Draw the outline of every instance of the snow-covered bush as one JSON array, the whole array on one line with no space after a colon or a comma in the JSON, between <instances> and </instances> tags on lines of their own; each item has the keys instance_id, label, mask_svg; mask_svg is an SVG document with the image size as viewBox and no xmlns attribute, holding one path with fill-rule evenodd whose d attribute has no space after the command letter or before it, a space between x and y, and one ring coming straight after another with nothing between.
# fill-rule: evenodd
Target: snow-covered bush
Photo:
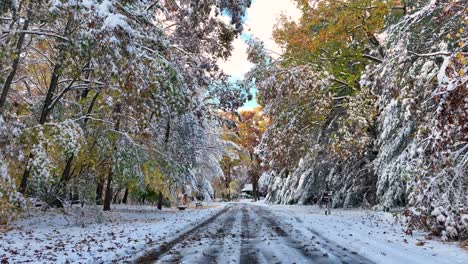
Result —
<instances>
[{"instance_id":1,"label":"snow-covered bush","mask_svg":"<svg viewBox=\"0 0 468 264\"><path fill-rule=\"evenodd\" d=\"M17 215L18 210L25 207L25 201L22 195L17 192L16 186L14 182L11 178L8 171L8 164L4 157L3 150L4 152L4 148L0 149L0 225L4 225L14 219ZM6 122L0 114L0 146L6 144L2 141L6 138L8 131Z\"/></svg>"},{"instance_id":2,"label":"snow-covered bush","mask_svg":"<svg viewBox=\"0 0 468 264\"><path fill-rule=\"evenodd\" d=\"M2 160L0 155L0 225L4 225L14 219L17 215L18 210L25 207L25 201L22 195L17 192L16 186L8 174L8 170L6 162Z\"/></svg>"},{"instance_id":3,"label":"snow-covered bush","mask_svg":"<svg viewBox=\"0 0 468 264\"><path fill-rule=\"evenodd\" d=\"M69 120L59 123L48 123L44 125L39 125L27 130L23 136L27 146L32 146L30 151L31 155L27 167L31 175L29 189L29 193L45 201L49 202L54 199L57 194L55 187L59 181L63 170L63 166L70 157L77 154L80 149L82 142L83 132L80 126L74 122Z\"/></svg>"}]
</instances>

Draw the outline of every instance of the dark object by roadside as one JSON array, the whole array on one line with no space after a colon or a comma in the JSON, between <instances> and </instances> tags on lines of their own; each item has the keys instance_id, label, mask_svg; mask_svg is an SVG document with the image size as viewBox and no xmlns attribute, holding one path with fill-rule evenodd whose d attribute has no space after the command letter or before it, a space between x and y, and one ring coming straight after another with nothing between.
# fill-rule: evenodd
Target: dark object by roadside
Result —
<instances>
[{"instance_id":1,"label":"dark object by roadside","mask_svg":"<svg viewBox=\"0 0 468 264\"><path fill-rule=\"evenodd\" d=\"M196 207L200 207L203 206L202 202L198 201L196 202L195 203Z\"/></svg>"},{"instance_id":2,"label":"dark object by roadside","mask_svg":"<svg viewBox=\"0 0 468 264\"><path fill-rule=\"evenodd\" d=\"M180 205L182 206L177 206L178 209L181 210L181 211L186 209L188 207L184 205Z\"/></svg>"},{"instance_id":3,"label":"dark object by roadside","mask_svg":"<svg viewBox=\"0 0 468 264\"><path fill-rule=\"evenodd\" d=\"M325 215L330 215L331 213L332 200L333 192L331 191L325 191L327 192L323 192L320 198L319 203L319 207L322 208L324 204L325 206Z\"/></svg>"}]
</instances>

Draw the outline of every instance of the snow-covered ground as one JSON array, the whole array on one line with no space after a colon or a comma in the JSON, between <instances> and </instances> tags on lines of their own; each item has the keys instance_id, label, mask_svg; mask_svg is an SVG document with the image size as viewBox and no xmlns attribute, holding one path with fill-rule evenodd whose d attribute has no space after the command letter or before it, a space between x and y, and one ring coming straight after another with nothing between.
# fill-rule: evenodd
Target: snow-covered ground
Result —
<instances>
[{"instance_id":1,"label":"snow-covered ground","mask_svg":"<svg viewBox=\"0 0 468 264\"><path fill-rule=\"evenodd\" d=\"M154 207L144 206L117 206L112 212L102 212L101 207L97 208L88 207L84 211L77 207L66 214L59 210L51 210L44 212L37 210L29 211L25 217L13 223L9 231L0 231L0 261L7 263L37 262L42 263L96 263L129 260L135 256L176 236L180 233L204 221L221 210L224 205L218 204L209 204L201 208L189 208L184 211L179 211L175 209L164 209L160 211Z\"/></svg>"},{"instance_id":2,"label":"snow-covered ground","mask_svg":"<svg viewBox=\"0 0 468 264\"><path fill-rule=\"evenodd\" d=\"M179 211L175 209L165 209L161 211L149 206L119 206L110 212L102 212L101 208L88 207L84 211L78 207L65 213L59 210L51 210L44 212L37 210L29 211L24 218L13 223L9 231L0 231L0 260L12 263L32 262L47 263L101 263L135 261L136 257L145 255L151 249L161 249L161 245L181 236L182 239L162 253L161 261L168 259L202 260L217 259L235 263L243 263L250 258L285 259L295 256L300 260L296 263L310 263L301 261L299 257L319 259L327 263L361 256L377 263L445 263L455 264L468 263L468 250L460 247L458 243L444 243L421 232L415 231L412 237L403 232L404 226L389 213L352 209L333 209L332 215L326 216L323 209L313 206L292 206L268 205L261 202L253 203L244 200L239 204L209 204L201 209L190 208L185 211ZM228 210L207 225L187 235L187 231L192 229L219 212L228 205Z\"/></svg>"},{"instance_id":3,"label":"snow-covered ground","mask_svg":"<svg viewBox=\"0 0 468 264\"><path fill-rule=\"evenodd\" d=\"M326 216L323 209L316 206L293 206L267 205L259 202L255 204L267 206L283 223L293 226L298 231L311 237L318 235L325 239L341 245L377 263L432 263L443 264L468 263L468 249L460 247L458 243L445 243L433 238L422 232L414 231L413 236L406 235L403 231L405 227L390 213L352 209L332 209L332 215Z\"/></svg>"}]
</instances>

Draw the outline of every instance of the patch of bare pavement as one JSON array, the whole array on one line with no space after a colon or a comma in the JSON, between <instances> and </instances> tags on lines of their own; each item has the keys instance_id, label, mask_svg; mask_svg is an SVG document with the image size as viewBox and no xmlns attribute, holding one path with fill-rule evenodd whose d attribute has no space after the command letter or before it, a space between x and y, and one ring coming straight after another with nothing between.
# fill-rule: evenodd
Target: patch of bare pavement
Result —
<instances>
[{"instance_id":1,"label":"patch of bare pavement","mask_svg":"<svg viewBox=\"0 0 468 264\"><path fill-rule=\"evenodd\" d=\"M239 203L230 205L219 213L198 226L184 233L180 236L161 247L150 251L138 259L135 263L200 263L204 264L213 263L319 263L372 263L372 262L345 247L326 240L317 234L311 237L305 235L294 229L294 226L281 223L281 219L279 219L265 207Z\"/></svg>"}]
</instances>

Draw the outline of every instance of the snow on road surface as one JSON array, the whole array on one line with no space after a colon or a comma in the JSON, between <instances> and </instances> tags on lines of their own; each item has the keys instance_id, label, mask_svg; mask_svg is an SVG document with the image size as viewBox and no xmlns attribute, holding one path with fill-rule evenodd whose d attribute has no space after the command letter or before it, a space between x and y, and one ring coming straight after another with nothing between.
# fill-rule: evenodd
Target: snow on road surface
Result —
<instances>
[{"instance_id":1,"label":"snow on road surface","mask_svg":"<svg viewBox=\"0 0 468 264\"><path fill-rule=\"evenodd\" d=\"M181 211L174 209L164 209L160 211L154 207L146 206L117 206L112 212L102 212L101 207L97 208L89 207L82 210L78 207L65 214L59 211L51 210L44 212L38 210L30 211L26 218L15 222L8 232L0 231L0 262L5 263L99 263L122 262L128 261L144 249L157 246L165 240L177 236L186 229L196 226L221 210L224 205L209 205L201 209L188 209Z\"/></svg>"},{"instance_id":2,"label":"snow on road surface","mask_svg":"<svg viewBox=\"0 0 468 264\"><path fill-rule=\"evenodd\" d=\"M53 210L45 212L31 211L29 216L14 223L12 230L0 233L0 259L12 263L32 262L37 263L118 263L126 262L147 263L353 263L451 263L468 263L468 252L453 243L445 243L435 240L428 240L425 234L416 232L413 237L403 233L403 225L395 220L393 216L388 213L360 210L332 210L332 215L326 217L323 211L315 206L290 206L268 205L257 203L232 203L228 204L213 204L200 209L189 209L182 211L171 209L158 210L153 207L133 206L116 207L112 212L103 212L98 208L75 209L65 214Z\"/></svg>"},{"instance_id":3,"label":"snow on road surface","mask_svg":"<svg viewBox=\"0 0 468 264\"><path fill-rule=\"evenodd\" d=\"M280 220L266 208L250 204L232 204L221 214L209 223L182 237L175 243L161 249L157 249L158 253L149 252L147 256L139 259L136 263L259 263L371 263L370 261L347 249L332 242L327 242L317 236L306 236L302 233L295 230L293 226L281 224Z\"/></svg>"},{"instance_id":4,"label":"snow on road surface","mask_svg":"<svg viewBox=\"0 0 468 264\"><path fill-rule=\"evenodd\" d=\"M463 264L468 263L468 250L460 248L457 243L445 243L430 237L426 233L415 231L412 237L404 233L405 226L390 213L353 209L332 209L332 215L327 216L318 206L294 206L268 205L262 204L285 223L292 226L306 237L312 237L318 235L324 239L345 246L350 250L377 263L385 263L440 264Z\"/></svg>"}]
</instances>

